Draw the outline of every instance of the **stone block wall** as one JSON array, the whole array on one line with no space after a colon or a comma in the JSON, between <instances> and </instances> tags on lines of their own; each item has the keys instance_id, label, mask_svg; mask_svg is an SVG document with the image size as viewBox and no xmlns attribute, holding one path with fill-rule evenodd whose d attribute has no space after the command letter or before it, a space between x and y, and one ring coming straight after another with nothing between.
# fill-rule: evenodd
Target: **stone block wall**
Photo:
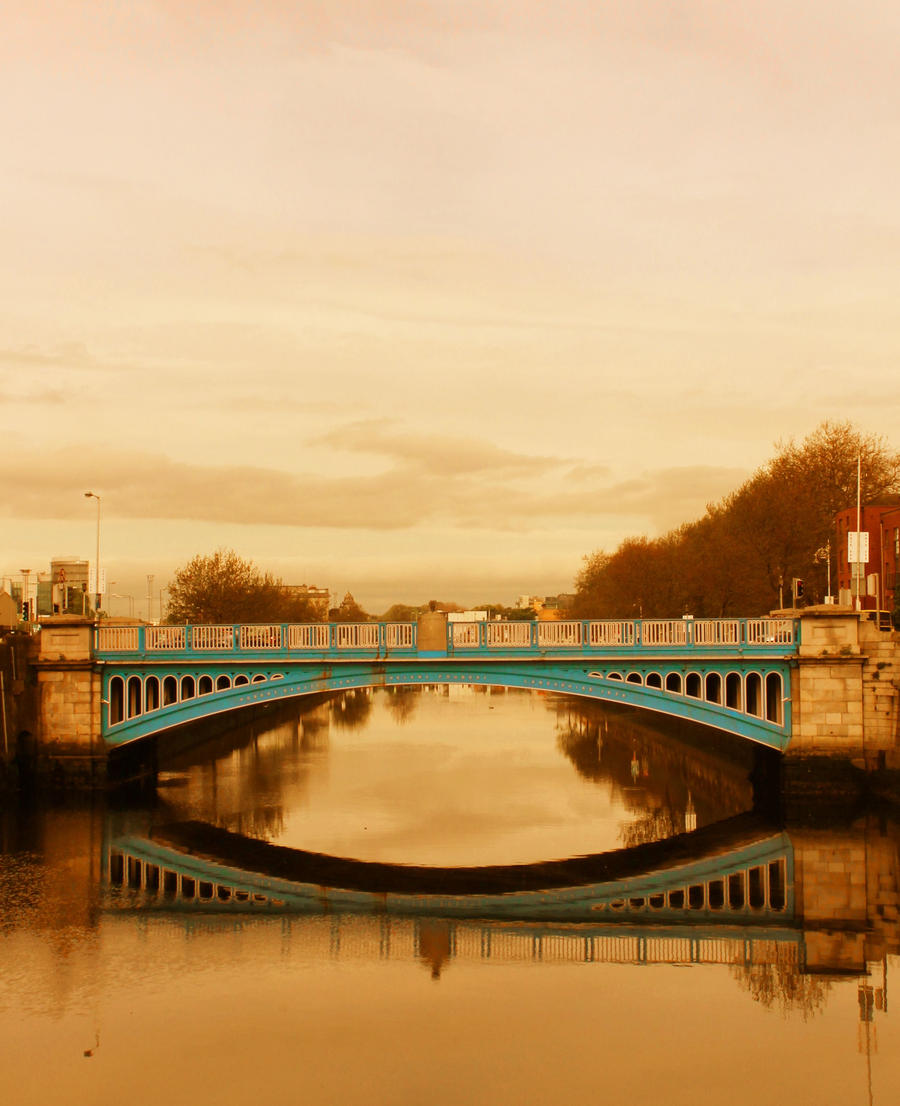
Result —
<instances>
[{"instance_id":1,"label":"stone block wall","mask_svg":"<svg viewBox=\"0 0 900 1106\"><path fill-rule=\"evenodd\" d=\"M818 756L839 757L865 769L900 766L900 734L898 730L898 699L900 695L900 634L879 630L874 622L860 618L855 612L834 612L825 608L803 613L798 663L792 678L791 698L793 731L788 753L790 757Z\"/></svg>"},{"instance_id":2,"label":"stone block wall","mask_svg":"<svg viewBox=\"0 0 900 1106\"><path fill-rule=\"evenodd\" d=\"M94 666L91 654L93 625L84 619L62 617L45 623L38 637L37 655L32 664L37 691L35 769L39 777L59 777L69 783L95 784L106 776L107 750L101 735L101 676Z\"/></svg>"}]
</instances>

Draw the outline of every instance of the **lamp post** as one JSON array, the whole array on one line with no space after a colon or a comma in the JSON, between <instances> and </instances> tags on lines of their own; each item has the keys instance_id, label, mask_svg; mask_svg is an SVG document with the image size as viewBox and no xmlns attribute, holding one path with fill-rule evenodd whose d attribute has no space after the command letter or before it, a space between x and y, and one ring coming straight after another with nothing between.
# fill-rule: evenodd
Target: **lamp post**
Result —
<instances>
[{"instance_id":1,"label":"lamp post","mask_svg":"<svg viewBox=\"0 0 900 1106\"><path fill-rule=\"evenodd\" d=\"M113 598L129 600L130 605L129 614L132 619L134 616L134 596L130 594L113 593L111 596Z\"/></svg>"},{"instance_id":2,"label":"lamp post","mask_svg":"<svg viewBox=\"0 0 900 1106\"><path fill-rule=\"evenodd\" d=\"M95 582L96 586L96 612L98 619L100 614L101 600L100 551L100 533L101 511L101 497L95 493L89 491L83 494L87 498L95 498L97 502L96 556L95 572L96 576Z\"/></svg>"}]
</instances>

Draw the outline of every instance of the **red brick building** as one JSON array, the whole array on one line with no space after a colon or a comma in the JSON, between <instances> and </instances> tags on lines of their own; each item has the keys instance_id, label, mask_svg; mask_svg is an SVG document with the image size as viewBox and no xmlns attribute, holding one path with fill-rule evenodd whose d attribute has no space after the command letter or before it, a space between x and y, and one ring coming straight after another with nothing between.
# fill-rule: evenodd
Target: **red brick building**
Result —
<instances>
[{"instance_id":1,"label":"red brick building","mask_svg":"<svg viewBox=\"0 0 900 1106\"><path fill-rule=\"evenodd\" d=\"M862 609L892 610L900 571L900 504L888 505L871 505L862 508L859 523L861 535L868 535L868 561L861 565L859 572L859 589ZM855 535L857 530L857 512L855 507L840 511L836 517L837 547L837 585L839 602L843 605L853 605L857 593L856 568L848 559L848 535Z\"/></svg>"}]
</instances>

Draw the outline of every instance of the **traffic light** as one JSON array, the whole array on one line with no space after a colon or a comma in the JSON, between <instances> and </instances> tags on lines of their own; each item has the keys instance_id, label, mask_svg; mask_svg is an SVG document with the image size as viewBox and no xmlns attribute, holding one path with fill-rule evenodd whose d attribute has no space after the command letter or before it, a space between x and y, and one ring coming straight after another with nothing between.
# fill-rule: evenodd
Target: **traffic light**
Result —
<instances>
[{"instance_id":1,"label":"traffic light","mask_svg":"<svg viewBox=\"0 0 900 1106\"><path fill-rule=\"evenodd\" d=\"M804 581L800 578L793 578L792 582L793 600L794 607L796 606L798 601L804 594Z\"/></svg>"}]
</instances>

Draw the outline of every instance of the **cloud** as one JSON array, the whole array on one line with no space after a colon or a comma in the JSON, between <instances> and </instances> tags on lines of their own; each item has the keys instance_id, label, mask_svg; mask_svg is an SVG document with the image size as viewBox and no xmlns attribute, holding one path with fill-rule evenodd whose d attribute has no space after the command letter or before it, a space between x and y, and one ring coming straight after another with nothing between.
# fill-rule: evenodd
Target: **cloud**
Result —
<instances>
[{"instance_id":1,"label":"cloud","mask_svg":"<svg viewBox=\"0 0 900 1106\"><path fill-rule=\"evenodd\" d=\"M82 342L68 342L46 347L31 345L0 348L0 363L18 367L76 369L91 369L106 368L111 371L115 366L102 366Z\"/></svg>"},{"instance_id":2,"label":"cloud","mask_svg":"<svg viewBox=\"0 0 900 1106\"><path fill-rule=\"evenodd\" d=\"M374 419L356 422L328 432L313 441L341 449L384 456L430 473L449 475L492 472L518 476L531 475L549 471L563 464L561 459L516 453L475 438L432 434L404 434L390 419Z\"/></svg>"},{"instance_id":3,"label":"cloud","mask_svg":"<svg viewBox=\"0 0 900 1106\"><path fill-rule=\"evenodd\" d=\"M20 393L5 392L0 389L0 405L25 405L43 407L48 406L57 407L69 401L70 397L66 395L61 391L48 389L40 392Z\"/></svg>"},{"instance_id":4,"label":"cloud","mask_svg":"<svg viewBox=\"0 0 900 1106\"><path fill-rule=\"evenodd\" d=\"M0 461L20 475L0 488L0 512L22 519L77 518L83 513L85 491L101 494L105 518L191 520L211 523L377 531L443 527L500 532L531 532L557 527L588 529L617 520L621 526L667 528L700 516L708 502L731 491L745 474L737 469L697 466L650 471L628 481L612 482L601 467L593 475L580 467L577 488L568 476L573 467L558 459L518 455L477 439L429 439L377 424L358 424L324 437L362 449L375 449L396 463L385 471L352 476L294 472L246 465L199 465L148 452L70 446L54 452L18 450Z\"/></svg>"}]
</instances>

